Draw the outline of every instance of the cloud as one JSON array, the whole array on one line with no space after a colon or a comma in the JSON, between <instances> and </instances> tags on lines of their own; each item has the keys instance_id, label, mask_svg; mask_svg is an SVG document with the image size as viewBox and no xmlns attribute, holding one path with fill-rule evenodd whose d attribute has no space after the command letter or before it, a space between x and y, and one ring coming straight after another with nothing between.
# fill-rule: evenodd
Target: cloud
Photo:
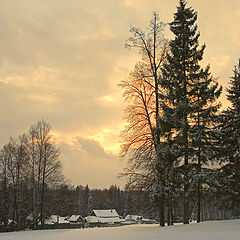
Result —
<instances>
[{"instance_id":1,"label":"cloud","mask_svg":"<svg viewBox=\"0 0 240 240\"><path fill-rule=\"evenodd\" d=\"M117 176L120 172L123 167L124 163L120 161L118 157L110 152L105 151L98 141L91 139L81 137L77 136L72 146L63 142L59 145L61 150L61 157L63 161L64 165L64 171L66 176L72 180L75 185L79 184L84 185L88 184L91 187L96 187L101 188L105 187L108 188L112 183L116 183L122 187L123 187L123 181L118 179Z\"/></svg>"},{"instance_id":2,"label":"cloud","mask_svg":"<svg viewBox=\"0 0 240 240\"><path fill-rule=\"evenodd\" d=\"M74 147L88 155L93 158L106 159L108 159L113 160L114 156L110 153L106 153L104 149L100 144L100 143L92 139L83 138L78 136L77 138L76 136L74 143Z\"/></svg>"}]
</instances>

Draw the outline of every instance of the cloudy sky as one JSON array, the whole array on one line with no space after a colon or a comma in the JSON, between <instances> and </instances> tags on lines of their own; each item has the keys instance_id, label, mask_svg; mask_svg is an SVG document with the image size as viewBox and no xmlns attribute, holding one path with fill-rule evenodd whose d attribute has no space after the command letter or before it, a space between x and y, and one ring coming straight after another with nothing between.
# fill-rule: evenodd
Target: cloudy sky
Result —
<instances>
[{"instance_id":1,"label":"cloudy sky","mask_svg":"<svg viewBox=\"0 0 240 240\"><path fill-rule=\"evenodd\" d=\"M124 100L120 89L117 85L120 81L126 79L138 58L137 52L126 50L124 46L131 25L145 28L148 24L153 11L158 11L160 18L163 22L171 22L179 0L29 0L0 0L0 105L1 111L0 124L1 128L0 145L7 143L10 136L15 137L24 132L34 123L41 119L48 121L51 125L61 152L65 175L75 184L88 185L92 188L99 188L108 187L112 184L123 186L123 181L116 178L125 165L118 157L120 142L119 134L123 126L123 119ZM200 41L208 46L205 51L204 63L210 63L212 72L215 77L219 77L219 82L226 87L233 68L240 56L240 0L189 0L188 5L193 7L198 13L198 23L201 34ZM223 95L222 101L225 106L226 101Z\"/></svg>"}]
</instances>

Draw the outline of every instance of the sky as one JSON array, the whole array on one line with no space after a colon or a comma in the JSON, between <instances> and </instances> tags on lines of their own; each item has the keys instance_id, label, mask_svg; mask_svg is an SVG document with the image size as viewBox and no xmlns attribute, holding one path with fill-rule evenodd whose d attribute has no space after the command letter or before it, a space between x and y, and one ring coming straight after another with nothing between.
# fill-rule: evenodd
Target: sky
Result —
<instances>
[{"instance_id":1,"label":"sky","mask_svg":"<svg viewBox=\"0 0 240 240\"><path fill-rule=\"evenodd\" d=\"M126 162L118 158L121 141L119 135L124 126L124 110L126 106L119 83L127 78L139 58L137 51L124 49L125 42L129 35L130 26L136 26L145 29L148 25L154 11L158 12L161 21L168 23L172 21L179 0L38 0L0 0L0 107L1 111L0 124L1 128L0 141L0 146L6 144L10 137L15 137L27 131L31 125L39 120L44 119L52 126L52 130L61 153L64 174L75 185L84 185L88 184L90 188L107 188L113 184L123 187L125 181L117 177L126 166ZM232 74L233 66L237 63L240 56L240 0L189 0L187 4L199 13L197 23L201 34L200 39L201 44L206 43L206 47L203 64L210 64L212 74L225 89L228 85L229 78ZM224 94L221 99L224 108L228 104Z\"/></svg>"}]
</instances>

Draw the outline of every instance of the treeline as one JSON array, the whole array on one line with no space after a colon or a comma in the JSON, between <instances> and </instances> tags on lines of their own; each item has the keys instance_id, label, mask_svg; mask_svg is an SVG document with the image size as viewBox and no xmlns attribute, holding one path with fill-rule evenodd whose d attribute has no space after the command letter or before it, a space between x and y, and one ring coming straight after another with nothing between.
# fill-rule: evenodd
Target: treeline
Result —
<instances>
[{"instance_id":1,"label":"treeline","mask_svg":"<svg viewBox=\"0 0 240 240\"><path fill-rule=\"evenodd\" d=\"M141 190L123 190L115 185L111 185L108 189L90 189L88 185L84 186L80 185L76 186L72 186L64 184L55 191L56 199L55 203L56 207L51 213L62 216L69 216L74 214L78 215L79 214L84 217L91 215L93 209L115 209L121 217L125 218L127 214L135 215L139 215L145 218L150 218L159 221L159 214L156 207L152 203L151 195L149 192ZM204 220L211 220L228 219L234 217L229 210L221 208L221 202L215 195L204 192L202 199L204 204L202 210ZM177 222L182 221L182 205L183 199L180 199L179 204L174 206L172 210L174 217L173 222ZM196 204L194 196L191 200L191 210L192 220L196 220Z\"/></svg>"},{"instance_id":2,"label":"treeline","mask_svg":"<svg viewBox=\"0 0 240 240\"><path fill-rule=\"evenodd\" d=\"M127 189L135 190L139 189L147 191L151 196L152 202L157 207L161 226L165 226L165 222L172 224L176 215L176 207L183 210L177 213L181 215L181 219L186 225L191 220L193 211L198 222L206 219L203 209L215 204L231 210L234 215L239 216L240 210L240 134L240 64L235 65L234 74L230 81L227 97L231 106L224 111L220 111L221 104L219 98L222 92L222 88L211 74L209 65L205 67L201 66L206 45L199 45L199 39L200 35L197 24L197 13L191 7L187 7L187 1L180 0L172 22L168 24L173 36L173 40L167 40L164 36L165 24L160 21L158 14L154 13L146 32L134 26L130 30L130 34L125 47L137 49L142 59L136 64L128 79L121 83L128 106L125 112L127 124L122 134L123 141L121 155L129 160L129 166L122 175L128 179Z\"/></svg>"},{"instance_id":3,"label":"treeline","mask_svg":"<svg viewBox=\"0 0 240 240\"><path fill-rule=\"evenodd\" d=\"M79 214L84 217L92 215L92 209L115 209L119 215L124 217L129 214L139 214L147 217L151 215L153 216L153 211L151 206L150 199L148 193L141 191L126 191L121 189L115 185L111 185L108 189L90 189L88 185L84 186L80 185L76 186L63 185L63 186L57 190L59 191L57 205L62 206L57 208L52 214L56 214L62 216L67 216L75 214L77 215Z\"/></svg>"}]
</instances>

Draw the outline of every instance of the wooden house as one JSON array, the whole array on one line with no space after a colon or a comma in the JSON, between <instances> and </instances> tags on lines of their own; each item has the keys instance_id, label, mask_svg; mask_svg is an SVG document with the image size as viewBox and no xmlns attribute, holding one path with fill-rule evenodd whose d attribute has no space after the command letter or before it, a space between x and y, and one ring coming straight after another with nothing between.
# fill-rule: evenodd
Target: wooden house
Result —
<instances>
[{"instance_id":1,"label":"wooden house","mask_svg":"<svg viewBox=\"0 0 240 240\"><path fill-rule=\"evenodd\" d=\"M102 226L113 225L117 225L123 222L125 222L125 220L121 219L121 218L118 214L115 209L109 209L105 210L93 210L92 215L85 218L88 224L91 225Z\"/></svg>"}]
</instances>

